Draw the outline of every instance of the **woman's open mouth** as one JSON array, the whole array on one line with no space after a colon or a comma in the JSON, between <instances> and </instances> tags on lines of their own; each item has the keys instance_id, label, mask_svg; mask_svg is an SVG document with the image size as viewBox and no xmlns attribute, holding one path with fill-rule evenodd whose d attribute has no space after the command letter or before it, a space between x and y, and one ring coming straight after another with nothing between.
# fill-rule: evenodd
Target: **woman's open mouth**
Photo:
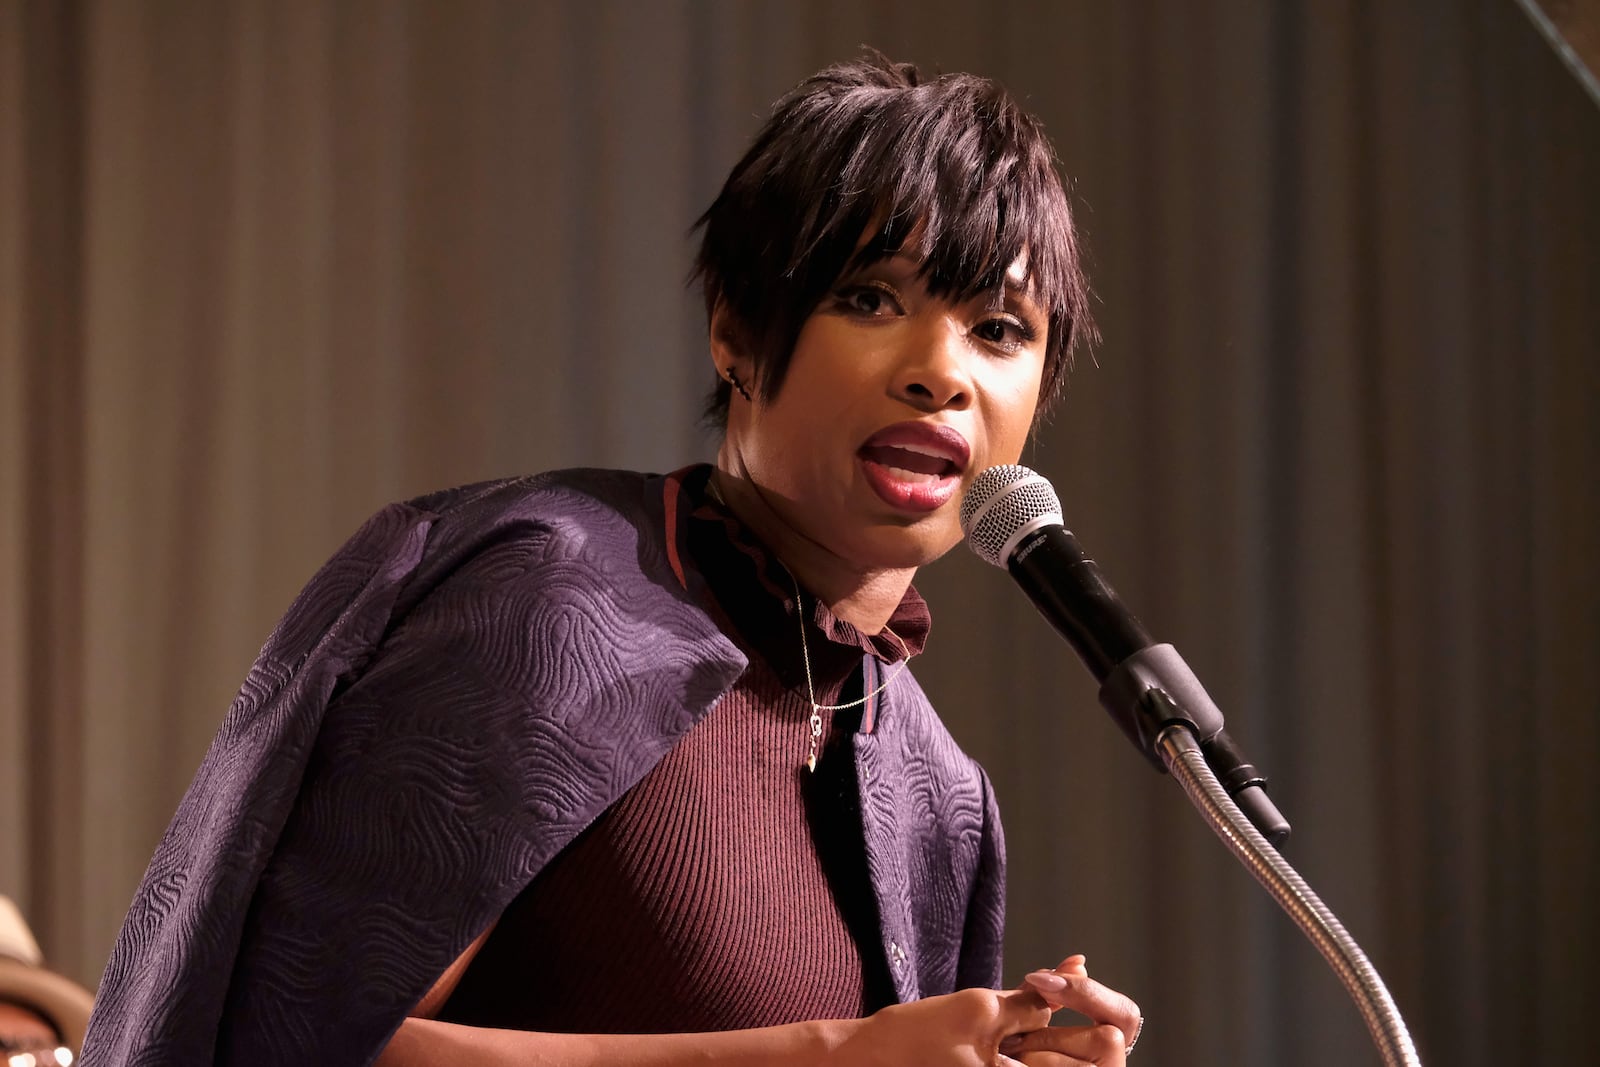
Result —
<instances>
[{"instance_id":1,"label":"woman's open mouth","mask_svg":"<svg viewBox=\"0 0 1600 1067\"><path fill-rule=\"evenodd\" d=\"M874 433L858 450L857 454L869 484L884 501L897 508L918 512L935 510L948 502L958 490L970 453L967 443L959 433L947 427L907 421Z\"/></svg>"}]
</instances>

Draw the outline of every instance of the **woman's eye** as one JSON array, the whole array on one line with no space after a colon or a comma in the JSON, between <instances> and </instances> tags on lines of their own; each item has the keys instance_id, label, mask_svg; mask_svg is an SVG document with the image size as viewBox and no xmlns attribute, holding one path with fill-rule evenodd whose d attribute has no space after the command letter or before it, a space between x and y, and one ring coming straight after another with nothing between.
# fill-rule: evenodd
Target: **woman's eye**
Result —
<instances>
[{"instance_id":1,"label":"woman's eye","mask_svg":"<svg viewBox=\"0 0 1600 1067\"><path fill-rule=\"evenodd\" d=\"M878 286L862 285L847 287L840 290L836 298L845 310L872 317L895 314L900 308L892 294Z\"/></svg>"},{"instance_id":2,"label":"woman's eye","mask_svg":"<svg viewBox=\"0 0 1600 1067\"><path fill-rule=\"evenodd\" d=\"M985 320L977 325L972 333L980 339L988 343L1010 348L1018 348L1032 339L1034 332L1024 324L1011 318L1002 317Z\"/></svg>"}]
</instances>

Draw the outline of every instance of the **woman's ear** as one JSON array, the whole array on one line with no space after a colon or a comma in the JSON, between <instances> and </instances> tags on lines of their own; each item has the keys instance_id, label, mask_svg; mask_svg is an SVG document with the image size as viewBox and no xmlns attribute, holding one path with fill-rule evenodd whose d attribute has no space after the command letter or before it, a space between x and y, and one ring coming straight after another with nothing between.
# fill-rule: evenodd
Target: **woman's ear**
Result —
<instances>
[{"instance_id":1,"label":"woman's ear","mask_svg":"<svg viewBox=\"0 0 1600 1067\"><path fill-rule=\"evenodd\" d=\"M726 379L728 369L737 367L744 356L743 331L737 319L724 300L719 298L712 309L708 326L711 353L718 376Z\"/></svg>"},{"instance_id":2,"label":"woman's ear","mask_svg":"<svg viewBox=\"0 0 1600 1067\"><path fill-rule=\"evenodd\" d=\"M711 354L718 377L726 381L747 401L753 400L750 390L754 383L753 362L746 356L745 332L737 317L720 298L712 309L708 329Z\"/></svg>"}]
</instances>

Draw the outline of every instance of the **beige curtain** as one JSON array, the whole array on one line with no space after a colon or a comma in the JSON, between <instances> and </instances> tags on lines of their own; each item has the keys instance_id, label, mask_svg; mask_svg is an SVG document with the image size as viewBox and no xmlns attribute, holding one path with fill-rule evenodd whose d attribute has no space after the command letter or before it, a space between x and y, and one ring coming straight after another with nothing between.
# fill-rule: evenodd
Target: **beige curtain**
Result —
<instances>
[{"instance_id":1,"label":"beige curtain","mask_svg":"<svg viewBox=\"0 0 1600 1067\"><path fill-rule=\"evenodd\" d=\"M1511 0L1279 3L669 2L474 3L0 0L0 890L22 902L56 964L92 985L142 869L255 650L298 586L364 515L389 499L478 478L576 463L666 469L710 453L694 419L708 374L685 234L776 94L867 42L920 63L997 75L1046 119L1083 205L1105 342L1025 459L1055 480L1072 524L1152 631L1186 653L1296 825L1287 853L1341 916L1391 983L1428 1063L1577 1062L1588 1056L1600 868L1600 702L1591 678L1600 641L1600 197L1600 115ZM918 675L1000 789L1010 835L1011 973L1084 950L1095 973L1139 998L1151 1021L1139 1055L1147 1063L1337 1065L1376 1061L1355 1011L1319 957L1104 718L1081 668L1003 576L959 551L924 576L937 628Z\"/></svg>"}]
</instances>

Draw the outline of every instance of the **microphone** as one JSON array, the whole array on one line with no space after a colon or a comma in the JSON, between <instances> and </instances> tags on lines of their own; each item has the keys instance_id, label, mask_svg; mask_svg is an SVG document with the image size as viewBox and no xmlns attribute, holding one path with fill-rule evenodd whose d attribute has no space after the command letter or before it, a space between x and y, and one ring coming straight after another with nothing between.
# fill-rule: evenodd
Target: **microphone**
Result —
<instances>
[{"instance_id":1,"label":"microphone","mask_svg":"<svg viewBox=\"0 0 1600 1067\"><path fill-rule=\"evenodd\" d=\"M1275 847L1288 836L1290 826L1264 791L1265 777L1246 759L1225 732L1222 714L1172 645L1155 643L1134 614L1126 608L1073 534L1064 525L1058 497L1049 482L1026 466L993 466L976 476L960 507L960 523L970 548L985 561L1008 570L1047 621L1068 641L1100 684L1099 700L1122 730L1159 770L1166 772L1155 742L1163 729L1180 722L1194 733L1209 764L1228 793Z\"/></svg>"}]
</instances>

